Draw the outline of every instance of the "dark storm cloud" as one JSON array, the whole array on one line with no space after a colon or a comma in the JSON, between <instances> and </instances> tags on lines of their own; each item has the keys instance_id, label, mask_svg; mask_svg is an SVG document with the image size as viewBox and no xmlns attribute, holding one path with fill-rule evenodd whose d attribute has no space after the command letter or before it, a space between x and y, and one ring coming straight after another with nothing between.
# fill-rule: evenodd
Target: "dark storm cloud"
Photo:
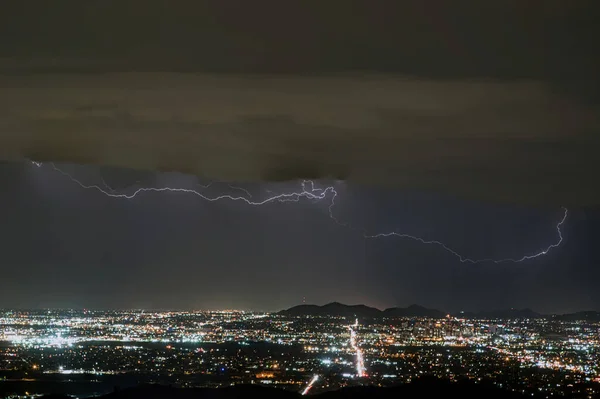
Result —
<instances>
[{"instance_id":1,"label":"dark storm cloud","mask_svg":"<svg viewBox=\"0 0 600 399\"><path fill-rule=\"evenodd\" d=\"M137 71L180 70L199 72L249 72L330 73L367 70L434 77L461 78L484 77L509 78L531 78L576 83L586 77L595 75L599 64L596 39L599 28L596 23L600 8L595 0L571 2L552 0L523 2L518 0L465 0L429 3L413 0L372 2L368 1L288 1L264 0L252 1L184 0L174 3L167 0L131 0L97 1L58 0L51 3L24 0L17 2L5 2L0 13L0 55L10 59L7 68L18 72L18 60L33 70L56 68L100 70L129 67Z\"/></svg>"},{"instance_id":2,"label":"dark storm cloud","mask_svg":"<svg viewBox=\"0 0 600 399\"><path fill-rule=\"evenodd\" d=\"M30 159L94 163L143 169L176 170L214 178L233 180L279 180L323 177L430 190L497 200L545 203L553 205L586 205L598 203L600 196L593 181L598 164L598 106L585 105L551 91L545 84L536 81L490 82L419 80L387 76L374 76L359 78L201 75L133 74L15 76L0 79L4 87L0 94L0 128L3 140L0 155L6 159Z\"/></svg>"},{"instance_id":3,"label":"dark storm cloud","mask_svg":"<svg viewBox=\"0 0 600 399\"><path fill-rule=\"evenodd\" d=\"M391 184L501 200L569 204L598 204L600 200L592 170L598 167L598 105L600 58L596 38L600 36L598 1L465 1L426 3L417 0L372 2L368 1L178 1L142 0L23 2L4 2L0 11L0 141L0 156L8 160L25 157L142 168L176 170L217 178L282 180L303 177L328 177Z\"/></svg>"}]
</instances>

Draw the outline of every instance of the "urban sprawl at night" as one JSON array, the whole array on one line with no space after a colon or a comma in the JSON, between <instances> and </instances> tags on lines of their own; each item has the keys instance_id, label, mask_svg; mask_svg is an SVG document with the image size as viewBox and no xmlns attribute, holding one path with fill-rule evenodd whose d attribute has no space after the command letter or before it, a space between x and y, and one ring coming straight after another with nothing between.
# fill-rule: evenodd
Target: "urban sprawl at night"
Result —
<instances>
[{"instance_id":1,"label":"urban sprawl at night","mask_svg":"<svg viewBox=\"0 0 600 399\"><path fill-rule=\"evenodd\" d=\"M265 313L230 310L216 311L181 311L5 310L0 313L0 376L5 394L25 396L48 391L53 384L71 384L75 394L103 394L117 386L150 383L168 384L180 387L219 387L237 384L262 384L310 394L356 385L390 386L408 383L424 376L439 377L453 381L471 380L475 382L490 383L508 390L544 397L569 394L593 395L600 393L600 347L599 322L552 316L530 318L490 319L461 315L399 317L352 315L339 316L310 314L297 308L277 313Z\"/></svg>"}]
</instances>

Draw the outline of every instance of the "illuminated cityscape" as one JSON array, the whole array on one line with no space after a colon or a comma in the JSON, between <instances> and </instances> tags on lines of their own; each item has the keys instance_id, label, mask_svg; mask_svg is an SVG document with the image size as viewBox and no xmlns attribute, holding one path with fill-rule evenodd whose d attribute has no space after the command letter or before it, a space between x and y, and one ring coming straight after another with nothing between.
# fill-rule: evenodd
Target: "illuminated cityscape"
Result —
<instances>
[{"instance_id":1,"label":"illuminated cityscape","mask_svg":"<svg viewBox=\"0 0 600 399\"><path fill-rule=\"evenodd\" d=\"M600 183L600 94L600 0L494 1L307 1L23 0L2 2L0 16L0 399L432 399L600 399Z\"/></svg>"},{"instance_id":2,"label":"illuminated cityscape","mask_svg":"<svg viewBox=\"0 0 600 399\"><path fill-rule=\"evenodd\" d=\"M24 395L47 391L52 384L61 384L69 394L69 383L80 390L74 394L99 394L110 392L114 386L125 386L143 383L158 383L184 387L206 386L215 387L237 384L258 384L278 387L309 395L346 386L366 385L389 386L407 383L424 376L433 376L455 381L491 382L501 388L523 393L549 396L578 393L588 395L600 393L600 322L553 317L502 319L461 318L449 315L442 317L383 317L360 318L292 314L288 312L260 313L230 310L154 312L146 311L42 310L31 311L4 310L0 315L0 373L4 394Z\"/></svg>"}]
</instances>

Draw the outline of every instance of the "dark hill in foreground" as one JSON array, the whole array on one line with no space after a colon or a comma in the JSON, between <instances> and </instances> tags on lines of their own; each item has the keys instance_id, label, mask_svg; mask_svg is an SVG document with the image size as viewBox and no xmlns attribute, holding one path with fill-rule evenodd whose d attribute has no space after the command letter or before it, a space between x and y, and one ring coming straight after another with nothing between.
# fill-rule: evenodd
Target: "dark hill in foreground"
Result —
<instances>
[{"instance_id":1,"label":"dark hill in foreground","mask_svg":"<svg viewBox=\"0 0 600 399\"><path fill-rule=\"evenodd\" d=\"M371 399L424 398L459 397L463 399L485 398L489 399L502 398L510 399L525 398L537 398L537 396L526 396L484 384L475 384L471 382L464 382L454 383L444 380L425 378L412 383L389 388L365 387L350 387L309 396L319 399L352 399L367 398ZM276 388L271 388L254 385L240 385L223 388L176 388L158 385L143 385L138 387L126 389L97 397L99 399L227 399L250 398L273 399L301 399L301 394ZM72 399L65 396L49 396L42 397L46 399Z\"/></svg>"}]
</instances>

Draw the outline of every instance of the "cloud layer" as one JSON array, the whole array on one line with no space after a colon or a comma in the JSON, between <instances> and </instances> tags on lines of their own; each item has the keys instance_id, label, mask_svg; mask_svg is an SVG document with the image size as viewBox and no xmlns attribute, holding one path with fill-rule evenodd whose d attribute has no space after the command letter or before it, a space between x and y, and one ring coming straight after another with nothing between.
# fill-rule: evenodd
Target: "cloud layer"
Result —
<instances>
[{"instance_id":1,"label":"cloud layer","mask_svg":"<svg viewBox=\"0 0 600 399\"><path fill-rule=\"evenodd\" d=\"M30 158L179 171L238 180L328 177L433 190L504 201L588 205L600 204L596 180L600 92L600 55L596 38L600 36L600 3L595 0L562 1L464 0L428 5L419 0L373 2L369 1L189 0L113 0L97 1L61 0L45 3L23 0L0 5L0 156L6 159Z\"/></svg>"},{"instance_id":2,"label":"cloud layer","mask_svg":"<svg viewBox=\"0 0 600 399\"><path fill-rule=\"evenodd\" d=\"M530 81L501 82L461 80L429 80L386 75L347 77L240 76L162 73L134 74L35 75L0 77L0 158L11 160L25 158L84 163L94 163L140 169L176 170L213 178L235 180L283 180L299 178L332 178L429 190L493 200L560 205L592 205L600 203L599 191L593 183L598 164L598 131L600 123L597 105L582 103L558 93L542 82Z\"/></svg>"}]
</instances>

